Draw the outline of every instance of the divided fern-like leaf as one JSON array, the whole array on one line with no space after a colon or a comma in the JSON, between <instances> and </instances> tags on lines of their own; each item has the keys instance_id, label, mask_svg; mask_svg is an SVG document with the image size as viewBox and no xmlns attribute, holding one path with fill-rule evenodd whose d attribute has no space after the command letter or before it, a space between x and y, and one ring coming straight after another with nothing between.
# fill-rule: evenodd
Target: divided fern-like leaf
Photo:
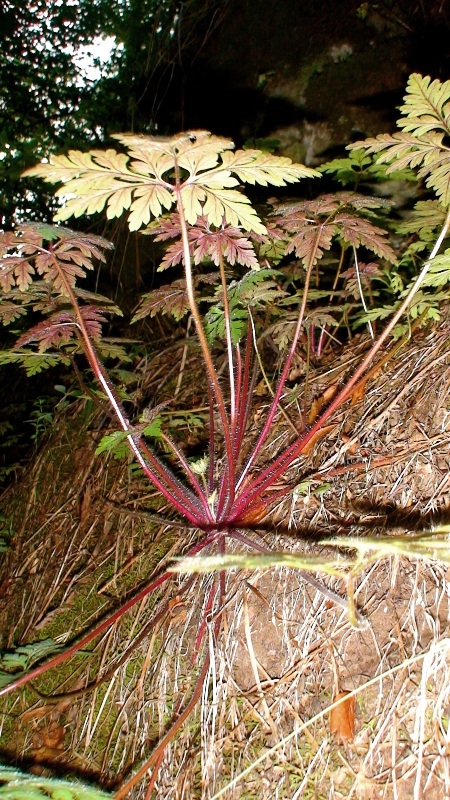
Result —
<instances>
[{"instance_id":1,"label":"divided fern-like leaf","mask_svg":"<svg viewBox=\"0 0 450 800\"><path fill-rule=\"evenodd\" d=\"M0 654L0 686L4 685L10 682L15 674L23 672L31 668L32 665L48 656L56 653L61 650L62 646L50 638L47 638L36 642L19 646L13 651Z\"/></svg>"},{"instance_id":2,"label":"divided fern-like leaf","mask_svg":"<svg viewBox=\"0 0 450 800\"><path fill-rule=\"evenodd\" d=\"M78 327L76 316L74 310L68 309L56 313L35 325L20 337L16 343L14 349L20 348L34 341L39 343L39 352L42 353L53 347L68 343L77 333ZM91 306L85 306L80 309L83 320L90 337L94 340L101 338L101 324L107 322L102 309Z\"/></svg>"},{"instance_id":3,"label":"divided fern-like leaf","mask_svg":"<svg viewBox=\"0 0 450 800\"><path fill-rule=\"evenodd\" d=\"M334 237L339 237L344 243L354 247L363 246L392 263L396 262L396 255L387 240L387 232L367 219L361 216L361 212L370 212L385 205L385 201L379 198L374 198L350 192L340 192L333 195L324 195L312 201L305 201L282 206L275 212L277 225L288 233L289 239L286 249L286 254L293 253L302 260L305 269L315 265L323 256L324 252L330 249Z\"/></svg>"},{"instance_id":4,"label":"divided fern-like leaf","mask_svg":"<svg viewBox=\"0 0 450 800\"><path fill-rule=\"evenodd\" d=\"M404 131L391 135L385 134L349 145L347 149L354 150L363 149L370 153L378 154L378 163L389 163L387 174L407 167L418 168L418 177L425 180L425 184L434 191L444 206L450 205L450 149L444 141L444 137L450 137L450 80L442 83L438 80L431 81L430 77L414 73L410 76L403 105L400 109L403 115L398 121L398 125Z\"/></svg>"},{"instance_id":5,"label":"divided fern-like leaf","mask_svg":"<svg viewBox=\"0 0 450 800\"><path fill-rule=\"evenodd\" d=\"M106 207L107 217L111 219L129 210L129 230L137 230L173 207L179 195L187 222L193 226L199 217L205 216L210 224L220 227L224 218L228 224L263 234L265 229L247 197L236 189L240 181L254 184L283 186L304 177L320 175L312 169L294 164L288 159L253 150L231 152L234 146L230 140L219 138L203 130L163 139L120 134L115 136L128 150L128 156L109 148L105 151L94 150L87 153L71 150L67 156L52 156L50 162L28 169L24 175L41 177L49 182L64 184L56 193L66 202L55 217L60 220L100 212Z\"/></svg>"},{"instance_id":6,"label":"divided fern-like leaf","mask_svg":"<svg viewBox=\"0 0 450 800\"><path fill-rule=\"evenodd\" d=\"M450 80L443 83L436 79L432 81L430 77L413 73L409 78L404 103L400 108L402 116L398 121L398 126L408 132L412 132L417 138L434 130L442 130L444 134L448 134L450 122Z\"/></svg>"},{"instance_id":7,"label":"divided fern-like leaf","mask_svg":"<svg viewBox=\"0 0 450 800\"><path fill-rule=\"evenodd\" d=\"M182 319L189 310L189 304L185 279L181 278L143 295L139 305L132 319L133 323L148 316L153 317L159 313L167 315L171 314L177 322ZM199 275L194 278L194 284L197 288L200 284L217 284L219 277L219 273L209 273L211 274Z\"/></svg>"},{"instance_id":8,"label":"divided fern-like leaf","mask_svg":"<svg viewBox=\"0 0 450 800\"><path fill-rule=\"evenodd\" d=\"M14 233L0 233L0 287L5 293L16 287L22 292L27 291L38 274L44 281L52 285L53 289L63 295L67 294L61 271L70 286L74 286L77 278L85 276L87 270L93 269L93 259L105 261L104 250L112 247L111 243L100 237L89 234L80 234L73 231L55 226L38 226L24 225L17 228Z\"/></svg>"},{"instance_id":9,"label":"divided fern-like leaf","mask_svg":"<svg viewBox=\"0 0 450 800\"><path fill-rule=\"evenodd\" d=\"M246 273L240 281L234 281L229 285L227 293L230 316L231 337L234 344L240 341L247 327L248 319L248 308L257 309L278 302L285 293L274 278L279 274L270 268ZM205 317L205 326L208 338L211 343L218 339L223 339L225 332L225 319L223 306L220 300L222 293L220 288L217 293L219 302L209 310Z\"/></svg>"},{"instance_id":10,"label":"divided fern-like leaf","mask_svg":"<svg viewBox=\"0 0 450 800\"><path fill-rule=\"evenodd\" d=\"M0 765L0 800L107 800L113 796L93 787L84 784L57 779L52 779L40 776L26 774L14 768Z\"/></svg>"},{"instance_id":11,"label":"divided fern-like leaf","mask_svg":"<svg viewBox=\"0 0 450 800\"><path fill-rule=\"evenodd\" d=\"M70 365L70 359L61 353L41 353L28 350L23 350L16 352L10 350L0 351L0 365L14 363L22 366L25 370L27 377L31 377L45 370L60 364L67 366Z\"/></svg>"},{"instance_id":12,"label":"divided fern-like leaf","mask_svg":"<svg viewBox=\"0 0 450 800\"><path fill-rule=\"evenodd\" d=\"M255 269L259 269L259 264L251 238L244 235L240 228L230 225L223 219L220 226L214 229L204 215L197 219L195 224L189 227L188 236L193 263L197 265L206 260L212 261L218 267L222 258L230 265L237 263ZM179 240L169 246L157 271L162 271L171 266L182 263L183 257L183 247L181 237L181 224L179 214L174 213L153 223L145 232L154 235L155 241L166 241L172 239Z\"/></svg>"}]
</instances>

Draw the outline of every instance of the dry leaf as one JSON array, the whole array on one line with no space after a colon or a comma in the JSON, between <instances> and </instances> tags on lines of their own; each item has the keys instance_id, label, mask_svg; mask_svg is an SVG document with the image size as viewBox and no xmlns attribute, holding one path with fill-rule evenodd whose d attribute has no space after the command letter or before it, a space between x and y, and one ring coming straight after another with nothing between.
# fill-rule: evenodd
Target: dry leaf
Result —
<instances>
[{"instance_id":1,"label":"dry leaf","mask_svg":"<svg viewBox=\"0 0 450 800\"><path fill-rule=\"evenodd\" d=\"M168 609L170 617L179 621L183 621L186 617L187 614L186 609L186 602L179 594L169 601L168 605Z\"/></svg>"},{"instance_id":2,"label":"dry leaf","mask_svg":"<svg viewBox=\"0 0 450 800\"><path fill-rule=\"evenodd\" d=\"M321 412L331 401L335 395L338 389L338 384L331 384L323 393L322 395L314 399L311 405L307 418L308 424L313 424Z\"/></svg>"},{"instance_id":3,"label":"dry leaf","mask_svg":"<svg viewBox=\"0 0 450 800\"><path fill-rule=\"evenodd\" d=\"M318 442L334 429L337 425L329 425L321 428L315 433L302 450L301 453L303 455L308 455L314 448Z\"/></svg>"},{"instance_id":4,"label":"dry leaf","mask_svg":"<svg viewBox=\"0 0 450 800\"><path fill-rule=\"evenodd\" d=\"M336 736L338 743L341 743L353 740L355 731L355 696L345 691L341 691L335 695L334 702L343 698L347 698L337 706L331 709L330 716L330 732Z\"/></svg>"},{"instance_id":5,"label":"dry leaf","mask_svg":"<svg viewBox=\"0 0 450 800\"><path fill-rule=\"evenodd\" d=\"M366 388L369 376L368 374L358 382L353 391L351 395L351 404L352 406L356 405L359 401L362 401L364 397L366 392Z\"/></svg>"},{"instance_id":6,"label":"dry leaf","mask_svg":"<svg viewBox=\"0 0 450 800\"><path fill-rule=\"evenodd\" d=\"M345 446L345 452L347 452L351 455L357 455L359 448L359 439L356 437L352 437L346 434L341 434L341 439Z\"/></svg>"},{"instance_id":7,"label":"dry leaf","mask_svg":"<svg viewBox=\"0 0 450 800\"><path fill-rule=\"evenodd\" d=\"M38 719L41 719L47 715L50 715L54 710L55 706L50 704L43 706L29 709L21 714L20 717L22 723L28 723Z\"/></svg>"},{"instance_id":8,"label":"dry leaf","mask_svg":"<svg viewBox=\"0 0 450 800\"><path fill-rule=\"evenodd\" d=\"M52 755L59 754L59 756L64 749L65 727L55 720L51 720L47 726L38 728L33 735L33 744L32 755L38 760L43 757L43 754L49 755L50 751Z\"/></svg>"}]
</instances>

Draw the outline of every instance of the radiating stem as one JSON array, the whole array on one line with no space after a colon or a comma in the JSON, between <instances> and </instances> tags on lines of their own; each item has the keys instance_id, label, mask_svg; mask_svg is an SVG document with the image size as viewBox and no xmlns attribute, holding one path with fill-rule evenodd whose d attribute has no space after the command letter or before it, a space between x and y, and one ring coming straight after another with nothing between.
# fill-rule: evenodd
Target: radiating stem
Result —
<instances>
[{"instance_id":1,"label":"radiating stem","mask_svg":"<svg viewBox=\"0 0 450 800\"><path fill-rule=\"evenodd\" d=\"M52 668L62 663L68 658L78 652L100 635L122 617L129 610L165 582L174 577L172 572L166 571L152 581L101 623L72 646L18 678L9 684L0 688L0 696L5 695L43 674ZM216 531L212 531L187 551L186 556L193 556L217 540L218 535Z\"/></svg>"},{"instance_id":2,"label":"radiating stem","mask_svg":"<svg viewBox=\"0 0 450 800\"><path fill-rule=\"evenodd\" d=\"M196 476L193 472L187 460L184 455L175 443L166 434L160 433L162 439L176 456L181 466L184 470L187 478L193 487L202 505L205 512L205 515L209 522L214 522L210 507L209 508L208 500Z\"/></svg>"},{"instance_id":3,"label":"radiating stem","mask_svg":"<svg viewBox=\"0 0 450 800\"><path fill-rule=\"evenodd\" d=\"M241 486L244 480L261 449L271 429L272 425L292 362L300 334L302 329L308 298L309 285L319 243L321 234L321 228L319 228L311 255L308 268L306 274L301 305L292 343L281 374L265 424L242 473L237 484L237 490Z\"/></svg>"},{"instance_id":4,"label":"radiating stem","mask_svg":"<svg viewBox=\"0 0 450 800\"><path fill-rule=\"evenodd\" d=\"M184 214L181 191L178 185L175 189L177 200L177 207L179 212L183 246L186 282L188 301L206 366L221 420L226 452L230 473L230 483L234 486L234 473L232 441L229 420L227 414L224 400L217 375L196 301L194 287L187 226Z\"/></svg>"},{"instance_id":5,"label":"radiating stem","mask_svg":"<svg viewBox=\"0 0 450 800\"><path fill-rule=\"evenodd\" d=\"M21 676L11 683L0 688L0 696L5 695L43 674L52 668L57 666L79 651L110 627L124 615L129 610L140 601L166 581L173 577L173 573L166 571L119 608L119 609L97 626L80 640L66 650Z\"/></svg>"},{"instance_id":6,"label":"radiating stem","mask_svg":"<svg viewBox=\"0 0 450 800\"><path fill-rule=\"evenodd\" d=\"M295 441L258 476L247 485L237 500L233 512L233 519L238 518L241 512L248 509L276 480L282 476L317 432L339 407L347 400L358 381L366 371L400 319L411 303L415 295L423 282L438 251L450 228L450 210L449 208L440 234L431 252L429 257L405 298L378 339L373 345L354 374L319 417L308 431L303 434Z\"/></svg>"},{"instance_id":7,"label":"radiating stem","mask_svg":"<svg viewBox=\"0 0 450 800\"><path fill-rule=\"evenodd\" d=\"M192 712L200 698L205 680L210 666L210 650L208 649L199 675L197 679L191 696L189 701L181 713L176 718L149 758L144 762L136 773L127 781L126 781L114 795L115 800L122 800L135 785L142 779L153 765L153 770L146 796L149 796L156 780L158 769L163 757L165 749L175 736L180 728ZM222 612L219 612L215 622L214 629L215 635L218 635L220 628L222 616ZM207 613L214 598L216 591L209 596L205 614ZM174 716L179 712L179 704L176 705Z\"/></svg>"},{"instance_id":8,"label":"radiating stem","mask_svg":"<svg viewBox=\"0 0 450 800\"><path fill-rule=\"evenodd\" d=\"M222 287L225 328L227 350L230 391L230 409L231 429L234 433L236 421L236 406L235 383L232 336L231 331L231 324L230 311L227 288L223 256L219 248L219 267Z\"/></svg>"},{"instance_id":9,"label":"radiating stem","mask_svg":"<svg viewBox=\"0 0 450 800\"><path fill-rule=\"evenodd\" d=\"M177 485L176 479L159 459L148 451L147 456L155 470L159 473L159 477L151 470L136 441L136 436L115 393L109 380L102 368L93 346L74 292L56 256L53 253L53 261L74 310L79 330L83 341L85 353L96 378L106 395L122 429L127 433L127 441L138 462L147 476L155 486L172 505L192 523L198 524L199 516L196 504L191 502L190 493L182 487Z\"/></svg>"}]
</instances>

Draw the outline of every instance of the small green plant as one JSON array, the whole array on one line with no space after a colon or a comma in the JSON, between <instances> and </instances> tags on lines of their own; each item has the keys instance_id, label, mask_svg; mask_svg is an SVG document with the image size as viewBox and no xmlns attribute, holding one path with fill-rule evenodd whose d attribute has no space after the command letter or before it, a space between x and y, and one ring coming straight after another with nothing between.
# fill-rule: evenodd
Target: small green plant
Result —
<instances>
[{"instance_id":1,"label":"small green plant","mask_svg":"<svg viewBox=\"0 0 450 800\"><path fill-rule=\"evenodd\" d=\"M129 211L129 226L169 243L161 268L182 263L185 277L143 296L134 319L164 311L179 319L190 312L200 350L208 399L208 450L201 459L189 462L159 410L131 421L100 358L117 351L117 344L105 342L101 330L107 314L118 312L106 299L79 289L78 282L111 245L102 239L54 225L30 225L2 235L0 281L4 294L5 322L24 314L28 307L44 312L45 318L21 336L12 355L29 365L33 358L62 357L68 361L82 349L120 429L102 441L99 450L129 448L145 476L182 520L199 531L199 538L187 553L188 570L198 570L198 555L210 550L212 559L202 565L220 572L210 591L194 647L194 660L204 639L208 615L214 610L214 634L218 636L226 588L224 570L239 563L226 557L227 540L234 539L263 554L251 557L251 564L286 563L287 555L272 553L260 543L255 532L276 502L296 489L286 478L287 471L351 394L408 309L416 304L419 290L435 287L437 255L450 227L450 157L443 137L449 135L450 85L412 75L401 122L406 132L353 146L382 154L397 169L421 167L419 173L438 194L440 227L431 221L430 254L418 273L403 289L385 328L354 373L308 425L302 424L270 459L266 451L299 342L317 326L316 351L331 323L324 310L308 319L308 302L319 290L319 268L332 247L337 246L335 272L339 277L347 252L353 260L353 278L362 298L365 275L360 250L393 265L398 260L374 214L384 202L351 191L278 206L265 226L241 188L242 183L281 186L318 175L313 170L258 150L235 150L232 142L203 131L184 134L166 140L129 135L116 136L127 152L97 150L87 153L71 151L25 173L61 185L56 194L65 201L57 216L60 221L105 210L109 219ZM291 335L284 334L284 358L265 418L254 437L249 432L254 383L261 361L255 346L257 329L273 322L270 309L283 302ZM147 797L151 792L165 749L199 699L209 664L207 653L187 706L176 705L172 725L149 757L115 794L119 800L152 768ZM1 694L15 689L79 651L140 601L174 576L168 569L129 599L121 608L66 650L4 687ZM295 562L315 586L317 581L309 572L323 571L342 574L341 560L306 558ZM226 378L222 377L216 362L218 353L226 359ZM154 616L155 625L170 609L167 602ZM173 470L160 451L170 451ZM191 584L188 580L177 592L182 596ZM329 297L338 291L335 284L326 290ZM444 261L439 270L450 272ZM204 272L205 261L213 272ZM28 346L37 343L37 353Z\"/></svg>"},{"instance_id":2,"label":"small green plant","mask_svg":"<svg viewBox=\"0 0 450 800\"><path fill-rule=\"evenodd\" d=\"M84 784L28 775L15 769L0 765L0 797L6 800L23 800L27 798L37 800L81 800L106 800L112 796L86 784Z\"/></svg>"}]
</instances>

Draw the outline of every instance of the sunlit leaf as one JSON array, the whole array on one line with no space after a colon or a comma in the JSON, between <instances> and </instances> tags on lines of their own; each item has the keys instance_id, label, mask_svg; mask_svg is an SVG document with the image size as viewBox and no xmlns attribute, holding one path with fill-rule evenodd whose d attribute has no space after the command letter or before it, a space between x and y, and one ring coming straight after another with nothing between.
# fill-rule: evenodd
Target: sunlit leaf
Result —
<instances>
[{"instance_id":1,"label":"sunlit leaf","mask_svg":"<svg viewBox=\"0 0 450 800\"><path fill-rule=\"evenodd\" d=\"M410 76L398 124L403 131L391 135L385 134L349 145L347 149L354 150L362 149L371 154L376 154L378 163L389 163L387 173L406 168L418 169L418 177L424 179L427 186L433 190L444 206L450 205L450 152L443 138L450 136L450 80L442 83L438 80L431 81L430 77L415 73Z\"/></svg>"}]
</instances>

